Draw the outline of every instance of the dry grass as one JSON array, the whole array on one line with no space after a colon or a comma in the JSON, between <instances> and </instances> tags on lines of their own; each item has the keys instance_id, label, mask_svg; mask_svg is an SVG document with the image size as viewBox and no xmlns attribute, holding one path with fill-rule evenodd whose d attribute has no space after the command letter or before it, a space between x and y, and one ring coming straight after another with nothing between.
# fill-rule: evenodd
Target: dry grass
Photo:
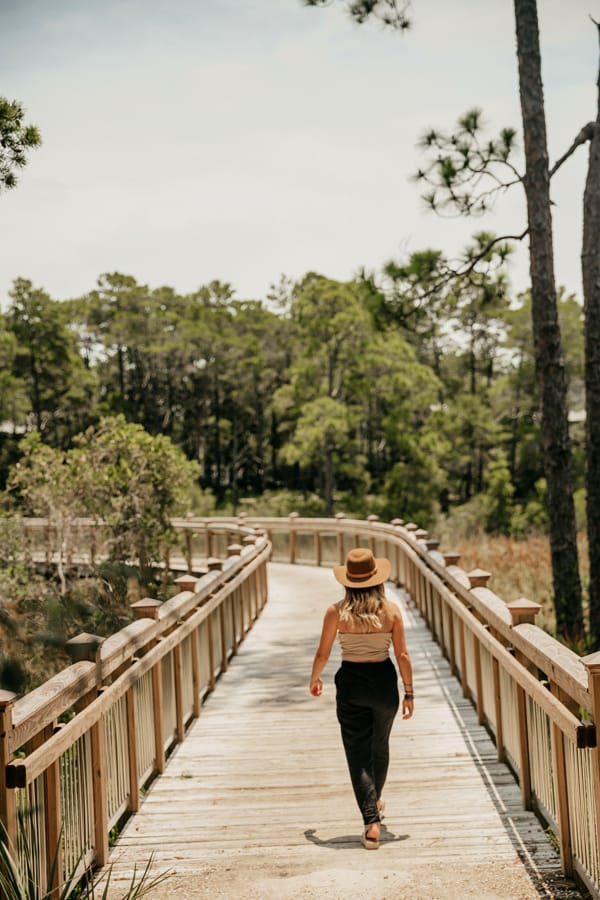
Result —
<instances>
[{"instance_id":1,"label":"dry grass","mask_svg":"<svg viewBox=\"0 0 600 900\"><path fill-rule=\"evenodd\" d=\"M491 573L488 587L506 602L523 597L541 604L542 608L535 623L552 634L556 630L552 602L552 583L549 542L547 536L533 536L519 540L507 537L482 534L476 537L459 538L452 541L444 540L441 550L452 550L462 554L459 564L467 572L475 568L481 568ZM583 582L587 585L588 570L587 541L584 534L579 534L578 539L580 565Z\"/></svg>"}]
</instances>

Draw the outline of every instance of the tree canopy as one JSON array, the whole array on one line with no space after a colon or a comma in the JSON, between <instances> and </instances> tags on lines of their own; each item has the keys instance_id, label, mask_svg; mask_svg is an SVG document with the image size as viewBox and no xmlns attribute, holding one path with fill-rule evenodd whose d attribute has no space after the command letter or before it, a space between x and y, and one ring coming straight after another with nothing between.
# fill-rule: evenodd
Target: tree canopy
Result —
<instances>
[{"instance_id":1,"label":"tree canopy","mask_svg":"<svg viewBox=\"0 0 600 900\"><path fill-rule=\"evenodd\" d=\"M4 97L0 96L0 191L16 187L18 181L17 172L26 165L28 152L41 145L41 136L36 126L24 123L25 111L21 103L17 101L10 101Z\"/></svg>"}]
</instances>

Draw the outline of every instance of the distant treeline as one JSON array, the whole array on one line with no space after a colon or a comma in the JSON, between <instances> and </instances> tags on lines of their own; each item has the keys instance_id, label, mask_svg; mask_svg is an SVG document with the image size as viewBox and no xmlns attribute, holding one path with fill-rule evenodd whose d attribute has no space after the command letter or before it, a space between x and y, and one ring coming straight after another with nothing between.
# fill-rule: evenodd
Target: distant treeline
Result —
<instances>
[{"instance_id":1,"label":"distant treeline","mask_svg":"<svg viewBox=\"0 0 600 900\"><path fill-rule=\"evenodd\" d=\"M471 501L488 530L516 534L544 525L544 488L529 295L513 296L504 273L505 256L491 254L459 281L438 277L446 265L440 252L415 253L404 265L389 263L378 280L366 273L349 282L338 282L311 272L295 284L283 278L265 300L238 300L229 284L216 281L184 296L167 287L151 288L122 273L101 275L95 289L79 299L54 299L26 279L16 279L0 321L0 484L5 486L11 466L20 458L19 441L26 432L37 431L46 444L66 451L76 435L106 416L122 415L154 435L166 435L200 468L199 490L189 501L194 512L243 508L250 498L272 498L274 492L293 491L301 512L400 515L426 525L441 511ZM559 305L570 390L577 486L583 485L583 342L581 305L563 292Z\"/></svg>"}]
</instances>

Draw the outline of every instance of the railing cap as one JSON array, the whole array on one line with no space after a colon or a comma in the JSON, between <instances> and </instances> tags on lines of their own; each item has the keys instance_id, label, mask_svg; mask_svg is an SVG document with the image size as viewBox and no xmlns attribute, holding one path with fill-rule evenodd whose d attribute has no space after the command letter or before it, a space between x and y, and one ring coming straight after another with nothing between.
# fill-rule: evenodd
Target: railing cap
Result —
<instances>
[{"instance_id":1,"label":"railing cap","mask_svg":"<svg viewBox=\"0 0 600 900\"><path fill-rule=\"evenodd\" d=\"M147 597L131 603L131 608L139 618L146 617L154 619L158 619L158 612L163 602L153 598Z\"/></svg>"},{"instance_id":2,"label":"railing cap","mask_svg":"<svg viewBox=\"0 0 600 900\"><path fill-rule=\"evenodd\" d=\"M456 565L461 558L461 554L456 551L447 551L443 553L444 562L446 566Z\"/></svg>"},{"instance_id":3,"label":"railing cap","mask_svg":"<svg viewBox=\"0 0 600 900\"><path fill-rule=\"evenodd\" d=\"M11 691L5 690L0 690L0 711L5 709L9 706L13 704L17 698L17 694Z\"/></svg>"},{"instance_id":4,"label":"railing cap","mask_svg":"<svg viewBox=\"0 0 600 900\"><path fill-rule=\"evenodd\" d=\"M415 532L419 530L419 526L415 523L413 522L409 522L404 526L406 530Z\"/></svg>"},{"instance_id":5,"label":"railing cap","mask_svg":"<svg viewBox=\"0 0 600 900\"><path fill-rule=\"evenodd\" d=\"M467 573L471 588L478 587L486 587L488 581L491 576L491 572L478 568Z\"/></svg>"},{"instance_id":6,"label":"railing cap","mask_svg":"<svg viewBox=\"0 0 600 900\"><path fill-rule=\"evenodd\" d=\"M346 518L346 514L342 512L338 512L335 516L336 519L342 519Z\"/></svg>"},{"instance_id":7,"label":"railing cap","mask_svg":"<svg viewBox=\"0 0 600 900\"><path fill-rule=\"evenodd\" d=\"M526 598L519 598L509 602L506 605L509 610L512 617L512 622L513 626L525 622L534 623L535 617L541 608L541 604Z\"/></svg>"},{"instance_id":8,"label":"railing cap","mask_svg":"<svg viewBox=\"0 0 600 900\"><path fill-rule=\"evenodd\" d=\"M288 518L292 519L299 518L299 513L296 511L292 511L294 512L290 512Z\"/></svg>"},{"instance_id":9,"label":"railing cap","mask_svg":"<svg viewBox=\"0 0 600 900\"><path fill-rule=\"evenodd\" d=\"M106 638L89 633L84 632L68 640L65 645L65 648L74 661L88 660L93 661L96 657L99 650Z\"/></svg>"},{"instance_id":10,"label":"railing cap","mask_svg":"<svg viewBox=\"0 0 600 900\"><path fill-rule=\"evenodd\" d=\"M400 518L395 518L393 519L392 519L390 524L397 527L404 525L404 520Z\"/></svg>"},{"instance_id":11,"label":"railing cap","mask_svg":"<svg viewBox=\"0 0 600 900\"><path fill-rule=\"evenodd\" d=\"M207 566L209 571L218 571L223 569L223 561L216 557L209 557L207 560Z\"/></svg>"},{"instance_id":12,"label":"railing cap","mask_svg":"<svg viewBox=\"0 0 600 900\"><path fill-rule=\"evenodd\" d=\"M380 521L379 520L379 516L375 514L371 514L367 516L367 521L372 522Z\"/></svg>"},{"instance_id":13,"label":"railing cap","mask_svg":"<svg viewBox=\"0 0 600 900\"><path fill-rule=\"evenodd\" d=\"M239 556L241 555L242 545L238 543L234 543L227 546L227 553L228 557Z\"/></svg>"},{"instance_id":14,"label":"railing cap","mask_svg":"<svg viewBox=\"0 0 600 900\"><path fill-rule=\"evenodd\" d=\"M429 550L435 550L439 548L440 544L440 540L432 538L428 538L425 542L428 549Z\"/></svg>"},{"instance_id":15,"label":"railing cap","mask_svg":"<svg viewBox=\"0 0 600 900\"><path fill-rule=\"evenodd\" d=\"M183 591L187 590L194 591L196 586L197 578L192 573L188 573L180 576L174 579L174 583Z\"/></svg>"},{"instance_id":16,"label":"railing cap","mask_svg":"<svg viewBox=\"0 0 600 900\"><path fill-rule=\"evenodd\" d=\"M589 675L596 675L600 674L600 650L581 658L581 661L587 669Z\"/></svg>"}]
</instances>

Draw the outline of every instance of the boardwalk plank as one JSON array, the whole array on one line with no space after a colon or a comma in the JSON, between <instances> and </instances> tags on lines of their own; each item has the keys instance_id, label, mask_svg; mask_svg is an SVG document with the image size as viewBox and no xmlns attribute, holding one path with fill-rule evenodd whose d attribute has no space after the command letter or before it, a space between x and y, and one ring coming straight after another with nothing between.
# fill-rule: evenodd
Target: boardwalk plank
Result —
<instances>
[{"instance_id":1,"label":"boardwalk plank","mask_svg":"<svg viewBox=\"0 0 600 900\"><path fill-rule=\"evenodd\" d=\"M270 565L270 601L180 747L171 755L165 775L152 785L137 816L129 822L112 852L113 876L120 884L155 851L155 870L172 869L172 877L151 895L156 900L175 898L229 898L239 900L318 898L324 900L371 898L512 900L580 896L560 874L558 858L534 815L521 809L519 790L507 768L497 762L496 751L419 617L405 608L407 635L415 670L416 713L412 720L395 724L391 740L391 768L385 793L387 814L381 849L369 854L359 845L360 818L351 790L335 715L333 677L338 661L337 648L324 674L325 694L317 700L308 694L308 677L325 607L340 594L329 570L276 564ZM400 593L390 587L387 592L403 604Z\"/></svg>"}]
</instances>

